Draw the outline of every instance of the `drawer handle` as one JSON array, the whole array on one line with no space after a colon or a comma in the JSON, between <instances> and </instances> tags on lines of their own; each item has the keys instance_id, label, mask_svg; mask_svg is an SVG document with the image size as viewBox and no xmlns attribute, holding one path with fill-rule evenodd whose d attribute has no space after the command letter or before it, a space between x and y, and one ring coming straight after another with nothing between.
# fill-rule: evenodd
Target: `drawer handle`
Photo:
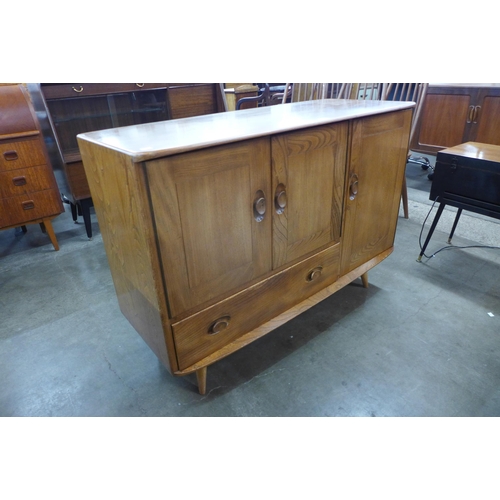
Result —
<instances>
[{"instance_id":1,"label":"drawer handle","mask_svg":"<svg viewBox=\"0 0 500 500\"><path fill-rule=\"evenodd\" d=\"M230 320L230 316L223 316L210 325L208 332L209 335L214 335L219 333L228 328Z\"/></svg>"},{"instance_id":2,"label":"drawer handle","mask_svg":"<svg viewBox=\"0 0 500 500\"><path fill-rule=\"evenodd\" d=\"M266 211L266 201L264 193L260 190L256 193L253 205L253 211L254 217L257 222L261 222L264 218Z\"/></svg>"},{"instance_id":3,"label":"drawer handle","mask_svg":"<svg viewBox=\"0 0 500 500\"><path fill-rule=\"evenodd\" d=\"M11 161L16 160L18 159L18 155L17 151L14 150L4 151L3 155L6 161Z\"/></svg>"},{"instance_id":4,"label":"drawer handle","mask_svg":"<svg viewBox=\"0 0 500 500\"><path fill-rule=\"evenodd\" d=\"M77 89L74 87L72 87L72 88L75 92L80 93L84 90L83 86L79 86L81 87L78 89Z\"/></svg>"},{"instance_id":5,"label":"drawer handle","mask_svg":"<svg viewBox=\"0 0 500 500\"><path fill-rule=\"evenodd\" d=\"M350 200L354 200L356 197L358 193L358 188L359 180L357 174L353 174L351 177L350 181L349 196Z\"/></svg>"},{"instance_id":6,"label":"drawer handle","mask_svg":"<svg viewBox=\"0 0 500 500\"><path fill-rule=\"evenodd\" d=\"M29 200L29 201L22 202L22 208L25 210L30 210L35 208L35 205L33 200Z\"/></svg>"},{"instance_id":7,"label":"drawer handle","mask_svg":"<svg viewBox=\"0 0 500 500\"><path fill-rule=\"evenodd\" d=\"M136 83L136 87L137 86L141 88L144 87L144 83L138 84L140 83Z\"/></svg>"},{"instance_id":8,"label":"drawer handle","mask_svg":"<svg viewBox=\"0 0 500 500\"><path fill-rule=\"evenodd\" d=\"M15 186L21 186L26 185L27 181L25 176L20 176L12 178L12 181Z\"/></svg>"},{"instance_id":9,"label":"drawer handle","mask_svg":"<svg viewBox=\"0 0 500 500\"><path fill-rule=\"evenodd\" d=\"M313 281L320 277L320 276L322 273L323 268L320 266L317 267L310 271L307 277L307 281Z\"/></svg>"},{"instance_id":10,"label":"drawer handle","mask_svg":"<svg viewBox=\"0 0 500 500\"><path fill-rule=\"evenodd\" d=\"M277 187L276 189L275 196L275 205L276 213L281 215L284 211L286 207L287 203L287 198L286 189L284 185L280 183Z\"/></svg>"}]
</instances>

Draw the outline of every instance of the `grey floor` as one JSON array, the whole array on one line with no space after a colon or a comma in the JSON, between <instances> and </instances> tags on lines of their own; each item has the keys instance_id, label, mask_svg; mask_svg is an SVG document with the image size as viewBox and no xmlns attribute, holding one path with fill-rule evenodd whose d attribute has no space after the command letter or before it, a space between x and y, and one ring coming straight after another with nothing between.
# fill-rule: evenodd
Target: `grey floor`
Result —
<instances>
[{"instance_id":1,"label":"grey floor","mask_svg":"<svg viewBox=\"0 0 500 500\"><path fill-rule=\"evenodd\" d=\"M500 250L483 248L445 250L417 264L420 230L432 203L427 200L431 183L419 166L407 166L411 218L399 217L394 253L369 273L370 287L366 290L356 281L309 311L251 345L209 368L207 395L198 395L193 375L177 379L167 372L119 311L97 221L93 214L94 239L88 240L82 223L75 225L68 210L53 223L61 248L57 253L37 226L29 226L25 235L9 230L0 233L0 416L500 416ZM500 227L496 221L463 213L453 244L500 246ZM445 246L454 213L447 210L427 250L430 254Z\"/></svg>"}]
</instances>

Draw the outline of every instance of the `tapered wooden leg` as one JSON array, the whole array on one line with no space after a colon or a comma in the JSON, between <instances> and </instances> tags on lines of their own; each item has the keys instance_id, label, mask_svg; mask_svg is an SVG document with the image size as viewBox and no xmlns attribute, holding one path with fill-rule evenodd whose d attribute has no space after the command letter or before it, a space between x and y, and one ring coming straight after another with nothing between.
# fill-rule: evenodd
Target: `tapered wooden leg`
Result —
<instances>
[{"instance_id":1,"label":"tapered wooden leg","mask_svg":"<svg viewBox=\"0 0 500 500\"><path fill-rule=\"evenodd\" d=\"M402 197L404 214L404 218L407 219L409 218L408 199L407 184L406 180L406 176L405 174L403 178Z\"/></svg>"},{"instance_id":2,"label":"tapered wooden leg","mask_svg":"<svg viewBox=\"0 0 500 500\"><path fill-rule=\"evenodd\" d=\"M199 368L196 372L197 380L199 392L203 396L206 392L206 385L207 371L207 367Z\"/></svg>"},{"instance_id":3,"label":"tapered wooden leg","mask_svg":"<svg viewBox=\"0 0 500 500\"><path fill-rule=\"evenodd\" d=\"M42 223L45 230L45 231L49 237L51 242L53 245L55 250L58 251L59 247L55 233L50 219L46 219L39 225L42 226Z\"/></svg>"},{"instance_id":4,"label":"tapered wooden leg","mask_svg":"<svg viewBox=\"0 0 500 500\"><path fill-rule=\"evenodd\" d=\"M364 288L368 288L369 284L368 283L368 272L363 273L361 276L362 283Z\"/></svg>"}]
</instances>

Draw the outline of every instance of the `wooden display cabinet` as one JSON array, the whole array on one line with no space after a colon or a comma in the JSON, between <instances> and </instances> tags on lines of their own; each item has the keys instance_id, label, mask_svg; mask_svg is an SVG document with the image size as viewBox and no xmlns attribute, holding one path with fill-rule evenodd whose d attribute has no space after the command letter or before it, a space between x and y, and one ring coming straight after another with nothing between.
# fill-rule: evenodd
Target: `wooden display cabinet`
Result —
<instances>
[{"instance_id":1,"label":"wooden display cabinet","mask_svg":"<svg viewBox=\"0 0 500 500\"><path fill-rule=\"evenodd\" d=\"M28 85L39 114L47 119L50 125L46 127L46 139L49 144L54 166L60 171L58 181L62 193L71 205L73 219L77 222L77 216L82 214L88 238L92 237L90 212L93 202L78 147L76 136L85 132L146 123L217 112L225 109L223 97L217 84L117 83L103 84L99 83L61 84L42 83Z\"/></svg>"},{"instance_id":2,"label":"wooden display cabinet","mask_svg":"<svg viewBox=\"0 0 500 500\"><path fill-rule=\"evenodd\" d=\"M435 154L442 149L471 141L500 145L500 85L482 84L431 84L428 89L424 105L418 122L414 142L410 145L412 150L424 153Z\"/></svg>"},{"instance_id":3,"label":"wooden display cabinet","mask_svg":"<svg viewBox=\"0 0 500 500\"><path fill-rule=\"evenodd\" d=\"M121 310L172 374L197 373L200 394L206 391L206 367L261 337L361 276L367 287L367 271L392 253L408 146L413 103L326 100L282 105L117 129L78 135L78 139Z\"/></svg>"},{"instance_id":4,"label":"wooden display cabinet","mask_svg":"<svg viewBox=\"0 0 500 500\"><path fill-rule=\"evenodd\" d=\"M52 225L52 220L64 211L39 124L28 94L23 85L0 86L0 229L20 227L26 233L28 224L39 224L43 232L47 234L56 251L60 249Z\"/></svg>"}]
</instances>

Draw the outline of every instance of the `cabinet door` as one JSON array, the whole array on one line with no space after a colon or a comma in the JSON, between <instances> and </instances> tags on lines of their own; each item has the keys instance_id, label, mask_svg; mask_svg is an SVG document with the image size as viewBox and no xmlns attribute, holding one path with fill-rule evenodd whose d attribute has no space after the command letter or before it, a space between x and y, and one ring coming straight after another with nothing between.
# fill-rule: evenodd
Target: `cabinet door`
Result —
<instances>
[{"instance_id":1,"label":"cabinet door","mask_svg":"<svg viewBox=\"0 0 500 500\"><path fill-rule=\"evenodd\" d=\"M335 243L340 239L347 142L347 123L339 123L273 136L272 141L273 188L273 265L275 269Z\"/></svg>"},{"instance_id":2,"label":"cabinet door","mask_svg":"<svg viewBox=\"0 0 500 500\"><path fill-rule=\"evenodd\" d=\"M477 131L473 140L477 142L496 145L500 145L500 95L486 95L482 101L479 109L476 108L476 114L475 118L477 122Z\"/></svg>"},{"instance_id":3,"label":"cabinet door","mask_svg":"<svg viewBox=\"0 0 500 500\"><path fill-rule=\"evenodd\" d=\"M270 163L270 142L268 137L224 146L210 148L148 162L146 168L152 203L153 211L171 315L173 317L238 288L271 270Z\"/></svg>"},{"instance_id":4,"label":"cabinet door","mask_svg":"<svg viewBox=\"0 0 500 500\"><path fill-rule=\"evenodd\" d=\"M433 153L445 148L457 145L462 143L470 125L469 115L473 112L472 100L473 96L465 89L436 89L430 88L426 97L420 121L417 144L412 144L412 148L418 151Z\"/></svg>"},{"instance_id":5,"label":"cabinet door","mask_svg":"<svg viewBox=\"0 0 500 500\"><path fill-rule=\"evenodd\" d=\"M344 229L342 241L341 276L393 246L395 232L401 195L403 177L407 160L409 133L412 109L380 115L353 121L350 162L346 187Z\"/></svg>"}]
</instances>

